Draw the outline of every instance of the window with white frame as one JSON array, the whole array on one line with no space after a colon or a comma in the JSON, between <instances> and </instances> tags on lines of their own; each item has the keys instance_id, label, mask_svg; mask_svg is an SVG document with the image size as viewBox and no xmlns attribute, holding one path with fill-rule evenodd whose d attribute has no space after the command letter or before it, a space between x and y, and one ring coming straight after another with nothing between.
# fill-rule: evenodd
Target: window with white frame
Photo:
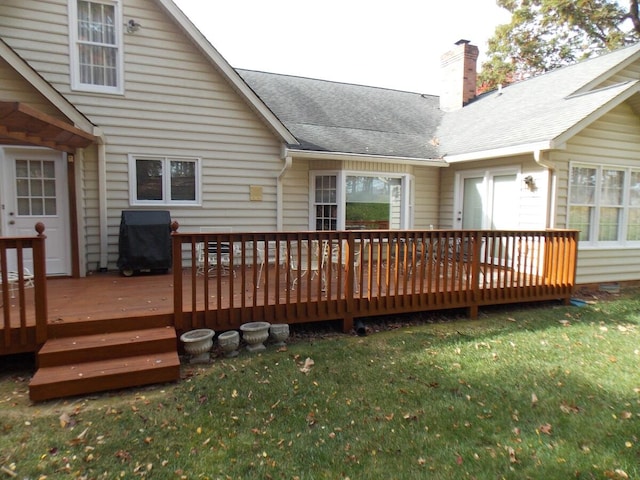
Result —
<instances>
[{"instance_id":1,"label":"window with white frame","mask_svg":"<svg viewBox=\"0 0 640 480\"><path fill-rule=\"evenodd\" d=\"M71 0L69 4L71 55L71 77L73 89L106 93L123 93L122 17L120 0Z\"/></svg>"},{"instance_id":2,"label":"window with white frame","mask_svg":"<svg viewBox=\"0 0 640 480\"><path fill-rule=\"evenodd\" d=\"M622 167L587 165L573 164L570 171L569 216L568 227L580 230L580 241L589 244L621 244L640 241L640 170Z\"/></svg>"},{"instance_id":3,"label":"window with white frame","mask_svg":"<svg viewBox=\"0 0 640 480\"><path fill-rule=\"evenodd\" d=\"M405 176L390 176L370 174L354 174L342 172L332 174L318 172L312 175L313 195L311 228L318 230L398 229L409 228L408 182Z\"/></svg>"},{"instance_id":4,"label":"window with white frame","mask_svg":"<svg viewBox=\"0 0 640 480\"><path fill-rule=\"evenodd\" d=\"M135 205L200 205L201 175L200 159L193 158L162 157L135 155L129 155L130 187L130 204Z\"/></svg>"}]
</instances>

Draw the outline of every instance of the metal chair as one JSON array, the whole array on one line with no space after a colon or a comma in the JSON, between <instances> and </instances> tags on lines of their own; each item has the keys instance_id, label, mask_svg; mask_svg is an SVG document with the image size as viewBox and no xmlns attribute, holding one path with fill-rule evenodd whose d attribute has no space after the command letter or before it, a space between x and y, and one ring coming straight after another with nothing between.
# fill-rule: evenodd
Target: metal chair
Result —
<instances>
[{"instance_id":1,"label":"metal chair","mask_svg":"<svg viewBox=\"0 0 640 480\"><path fill-rule=\"evenodd\" d=\"M316 240L309 241L303 240L303 241L292 243L289 251L288 260L288 266L291 278L290 285L291 290L295 289L298 278L302 279L305 275L309 274L310 281L320 274L323 292L326 288L326 284L325 267L329 253L329 246L327 242L320 242Z\"/></svg>"},{"instance_id":2,"label":"metal chair","mask_svg":"<svg viewBox=\"0 0 640 480\"><path fill-rule=\"evenodd\" d=\"M211 274L219 270L222 275L228 275L231 271L235 277L236 272L231 264L231 252L233 247L233 256L238 258L241 254L240 245L231 245L227 242L221 242L209 241L209 242L203 243L196 244L197 260L197 274ZM230 227L200 227L200 233L230 233L233 229Z\"/></svg>"}]
</instances>

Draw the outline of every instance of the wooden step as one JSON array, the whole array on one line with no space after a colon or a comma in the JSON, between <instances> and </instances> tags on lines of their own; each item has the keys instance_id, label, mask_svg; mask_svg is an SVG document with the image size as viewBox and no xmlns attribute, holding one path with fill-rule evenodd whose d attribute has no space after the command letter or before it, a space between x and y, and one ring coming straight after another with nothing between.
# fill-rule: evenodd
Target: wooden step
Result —
<instances>
[{"instance_id":1,"label":"wooden step","mask_svg":"<svg viewBox=\"0 0 640 480\"><path fill-rule=\"evenodd\" d=\"M93 361L97 361L136 355L143 355L171 351L176 351L177 347L176 331L171 327L161 327L141 330L136 330L59 338L47 340L38 353L37 358L39 368Z\"/></svg>"},{"instance_id":2,"label":"wooden step","mask_svg":"<svg viewBox=\"0 0 640 480\"><path fill-rule=\"evenodd\" d=\"M152 384L178 381L180 377L180 360L174 347L173 351L111 359L39 368L29 384L30 397L32 401L37 402L51 399Z\"/></svg>"}]
</instances>

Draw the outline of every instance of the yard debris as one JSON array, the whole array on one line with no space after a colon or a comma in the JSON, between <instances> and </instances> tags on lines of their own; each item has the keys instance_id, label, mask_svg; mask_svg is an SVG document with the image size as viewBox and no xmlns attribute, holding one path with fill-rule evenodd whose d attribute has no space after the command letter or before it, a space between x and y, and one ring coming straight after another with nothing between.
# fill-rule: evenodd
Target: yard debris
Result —
<instances>
[{"instance_id":1,"label":"yard debris","mask_svg":"<svg viewBox=\"0 0 640 480\"><path fill-rule=\"evenodd\" d=\"M305 374L307 374L310 372L311 368L314 364L315 363L311 358L307 357L305 360L304 364L300 369L301 372Z\"/></svg>"}]
</instances>

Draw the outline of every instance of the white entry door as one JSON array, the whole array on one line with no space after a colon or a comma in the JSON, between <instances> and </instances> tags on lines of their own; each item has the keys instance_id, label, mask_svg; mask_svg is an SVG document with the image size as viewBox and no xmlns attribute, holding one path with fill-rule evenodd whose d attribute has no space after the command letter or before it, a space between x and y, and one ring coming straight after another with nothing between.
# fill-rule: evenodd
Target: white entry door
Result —
<instances>
[{"instance_id":1,"label":"white entry door","mask_svg":"<svg viewBox=\"0 0 640 480\"><path fill-rule=\"evenodd\" d=\"M519 228L519 205L518 172L510 169L481 171L461 173L458 188L459 196L457 200L458 207L455 222L457 228L469 229L508 230L514 230ZM510 265L512 261L510 254L512 247L510 237L506 237L493 244L493 248L489 252L490 261L498 265ZM483 258L487 253L484 249L488 246L484 245L482 254Z\"/></svg>"},{"instance_id":2,"label":"white entry door","mask_svg":"<svg viewBox=\"0 0 640 480\"><path fill-rule=\"evenodd\" d=\"M4 152L4 161L0 162L3 175L2 196L2 231L5 236L36 236L35 226L38 221L45 225L46 245L46 266L48 275L70 275L70 249L68 217L68 192L66 162L64 153L52 150L7 148ZM29 251L29 255L25 260L25 266L32 270L32 259Z\"/></svg>"},{"instance_id":3,"label":"white entry door","mask_svg":"<svg viewBox=\"0 0 640 480\"><path fill-rule=\"evenodd\" d=\"M507 170L497 170L499 171L469 172L461 173L458 188L459 195L457 201L456 217L454 221L455 228L472 229L519 229L519 217L518 213L519 207L518 172Z\"/></svg>"}]
</instances>

